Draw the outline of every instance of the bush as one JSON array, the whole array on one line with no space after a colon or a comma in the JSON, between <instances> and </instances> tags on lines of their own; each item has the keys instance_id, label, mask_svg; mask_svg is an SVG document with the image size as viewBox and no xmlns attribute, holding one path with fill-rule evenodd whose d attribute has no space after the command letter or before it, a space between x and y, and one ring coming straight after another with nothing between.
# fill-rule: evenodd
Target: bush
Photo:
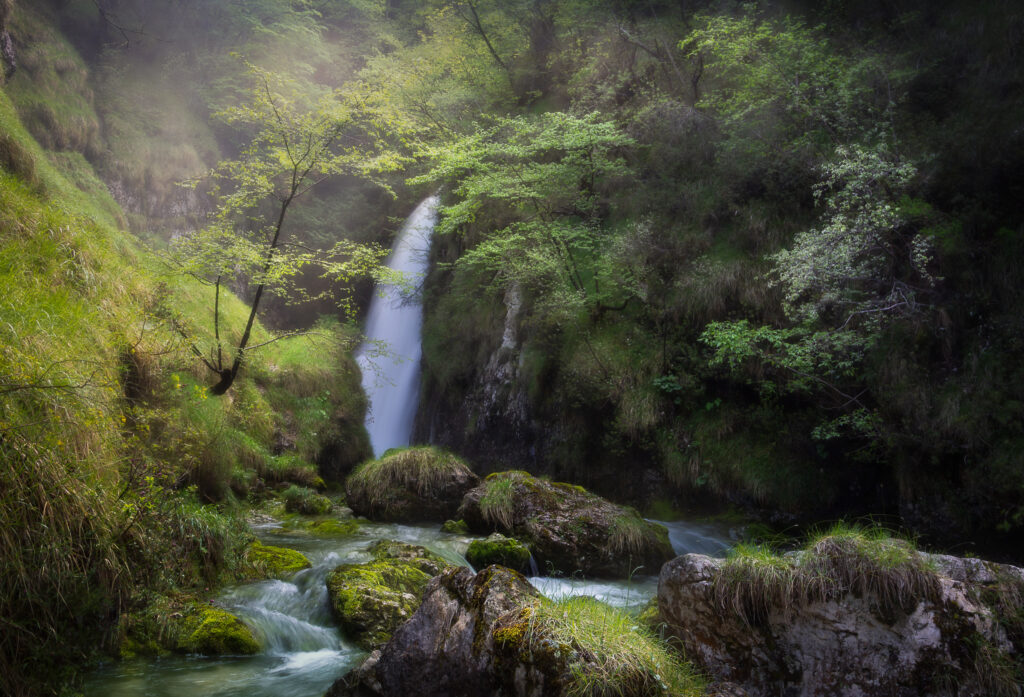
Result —
<instances>
[{"instance_id":1,"label":"bush","mask_svg":"<svg viewBox=\"0 0 1024 697\"><path fill-rule=\"evenodd\" d=\"M285 502L285 511L310 515L325 515L333 508L333 504L327 496L320 495L308 488L292 485L281 495Z\"/></svg>"}]
</instances>

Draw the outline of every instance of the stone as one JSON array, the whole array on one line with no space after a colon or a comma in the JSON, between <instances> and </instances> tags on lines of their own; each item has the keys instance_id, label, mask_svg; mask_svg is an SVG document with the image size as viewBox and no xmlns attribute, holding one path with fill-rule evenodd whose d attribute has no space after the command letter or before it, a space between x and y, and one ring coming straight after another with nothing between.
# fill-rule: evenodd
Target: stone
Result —
<instances>
[{"instance_id":1,"label":"stone","mask_svg":"<svg viewBox=\"0 0 1024 697\"><path fill-rule=\"evenodd\" d=\"M245 550L244 557L245 563L242 574L247 578L287 578L304 569L311 568L311 563L305 555L295 550L263 544L256 540Z\"/></svg>"},{"instance_id":2,"label":"stone","mask_svg":"<svg viewBox=\"0 0 1024 697\"><path fill-rule=\"evenodd\" d=\"M646 521L634 510L616 505L575 485L544 481L520 470L489 475L483 483L466 494L458 513L472 531L480 534L497 531L517 539L528 546L539 568L545 573L581 574L594 577L625 578L635 573L655 575L674 555L665 527Z\"/></svg>"},{"instance_id":3,"label":"stone","mask_svg":"<svg viewBox=\"0 0 1024 697\"><path fill-rule=\"evenodd\" d=\"M496 564L524 573L529 571L531 554L529 548L517 540L505 536L499 533L493 533L484 540L475 540L469 544L465 557L474 568L482 568Z\"/></svg>"},{"instance_id":4,"label":"stone","mask_svg":"<svg viewBox=\"0 0 1024 697\"><path fill-rule=\"evenodd\" d=\"M431 578L450 566L444 559L422 547L395 541L383 540L375 543L368 549L375 559L368 563L339 565L327 577L326 581L332 613L344 631L363 648L373 649L386 643L398 627L412 616L420 604L424 590Z\"/></svg>"},{"instance_id":5,"label":"stone","mask_svg":"<svg viewBox=\"0 0 1024 697\"><path fill-rule=\"evenodd\" d=\"M357 467L346 480L346 500L353 511L372 520L392 522L442 522L453 517L465 493L478 484L480 480L461 459L443 450L427 446L390 450L380 459L366 462Z\"/></svg>"},{"instance_id":6,"label":"stone","mask_svg":"<svg viewBox=\"0 0 1024 697\"><path fill-rule=\"evenodd\" d=\"M732 603L722 601L723 561L689 553L664 565L659 579L658 606L671 634L679 639L685 655L703 667L719 684L730 686L724 693L766 697L773 695L857 697L956 695L963 697L1006 693L1014 683L1012 659L1023 647L1013 645L995 607L985 597L1017 597L1024 586L1024 576L1019 568L923 554L924 568L935 574L934 593L921 593L909 603L896 603L869 593L840 592L833 597L821 596L783 606L776 602L761 619L752 620L736 612ZM795 565L800 555L783 558Z\"/></svg>"}]
</instances>

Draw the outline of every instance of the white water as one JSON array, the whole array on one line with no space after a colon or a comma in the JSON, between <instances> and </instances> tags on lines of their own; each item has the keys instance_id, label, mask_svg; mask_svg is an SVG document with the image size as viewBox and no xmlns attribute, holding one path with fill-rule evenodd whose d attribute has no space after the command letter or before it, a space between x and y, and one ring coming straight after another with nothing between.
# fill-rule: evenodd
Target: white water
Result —
<instances>
[{"instance_id":1,"label":"white water","mask_svg":"<svg viewBox=\"0 0 1024 697\"><path fill-rule=\"evenodd\" d=\"M422 311L419 287L427 268L430 242L437 216L438 196L432 196L423 201L407 220L385 265L402 273L412 286L412 292L403 292L402 288L389 285L378 288L368 313L365 331L367 341L360 349L356 357L363 374L363 387L370 401L366 424L374 453L378 457L390 448L409 446L418 402L420 372Z\"/></svg>"}]
</instances>

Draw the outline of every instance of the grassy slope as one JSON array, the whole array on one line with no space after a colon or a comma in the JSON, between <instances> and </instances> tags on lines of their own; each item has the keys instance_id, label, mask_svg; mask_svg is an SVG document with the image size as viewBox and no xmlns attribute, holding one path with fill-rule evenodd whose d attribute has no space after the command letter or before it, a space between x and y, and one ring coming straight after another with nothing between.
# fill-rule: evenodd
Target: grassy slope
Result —
<instances>
[{"instance_id":1,"label":"grassy slope","mask_svg":"<svg viewBox=\"0 0 1024 697\"><path fill-rule=\"evenodd\" d=\"M200 505L200 500L230 499L264 482L316 482L316 460L327 456L336 467L354 463L368 453L357 370L346 352L352 338L336 324L322 324L315 335L272 344L254 353L232 396L209 399L204 386L210 378L166 319L173 311L201 345L210 345L213 290L169 273L159 258L123 230L125 218L83 155L92 141L56 135L45 143L62 151L47 151L22 124L31 117L35 133L52 135L94 120L86 80L49 80L44 73L59 59L64 74L84 75L87 68L68 43L41 23L30 30L48 34L42 56L27 61L20 79L0 92L0 455L0 654L0 691L10 695L47 693L75 675L75 667L97 645L96 628L107 627L143 588L166 590L208 586L231 571L245 536L229 508ZM227 337L240 334L248 308L230 295L221 301ZM39 121L39 104L47 104L56 125ZM267 330L257 326L254 344L270 338Z\"/></svg>"}]
</instances>

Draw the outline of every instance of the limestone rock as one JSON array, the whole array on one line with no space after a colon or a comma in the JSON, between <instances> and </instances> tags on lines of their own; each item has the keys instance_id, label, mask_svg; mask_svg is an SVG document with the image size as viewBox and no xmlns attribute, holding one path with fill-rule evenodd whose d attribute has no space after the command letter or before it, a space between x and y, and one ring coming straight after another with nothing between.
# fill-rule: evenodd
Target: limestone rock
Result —
<instances>
[{"instance_id":1,"label":"limestone rock","mask_svg":"<svg viewBox=\"0 0 1024 697\"><path fill-rule=\"evenodd\" d=\"M687 655L733 693L761 697L776 695L858 697L884 696L1021 694L1005 664L1024 647L1014 647L989 600L1019 602L1024 576L1020 569L978 561L925 555L926 568L935 570L935 593L920 594L912 603L897 604L868 592L848 592L770 608L766 615L753 620L736 612L736 604L722 600L723 561L689 553L664 565L660 576L658 597L659 611Z\"/></svg>"},{"instance_id":2,"label":"limestone rock","mask_svg":"<svg viewBox=\"0 0 1024 697\"><path fill-rule=\"evenodd\" d=\"M577 486L540 480L525 472L513 471L493 474L480 485L466 494L458 513L474 532L483 533L496 530L526 543L541 570L601 577L626 578L640 566L640 573L656 574L663 563L674 557L665 527L644 520L634 510L616 505Z\"/></svg>"}]
</instances>

